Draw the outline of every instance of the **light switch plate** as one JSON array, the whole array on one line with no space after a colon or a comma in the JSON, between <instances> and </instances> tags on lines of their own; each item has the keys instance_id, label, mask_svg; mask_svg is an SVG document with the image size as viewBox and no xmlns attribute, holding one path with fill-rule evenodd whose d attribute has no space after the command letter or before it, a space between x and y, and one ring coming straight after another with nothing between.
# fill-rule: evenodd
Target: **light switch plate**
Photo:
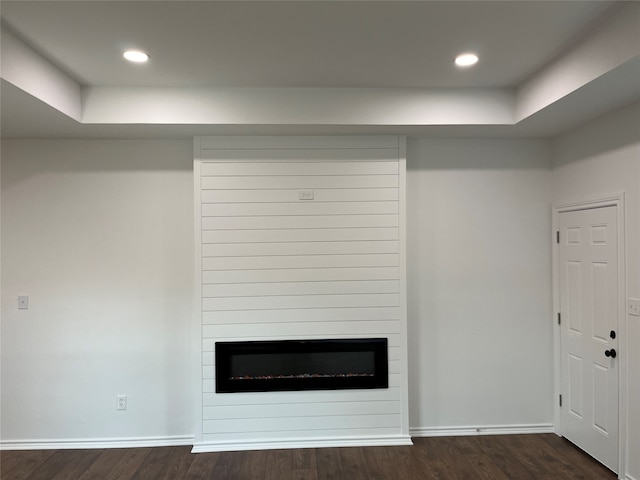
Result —
<instances>
[{"instance_id":1,"label":"light switch plate","mask_svg":"<svg viewBox=\"0 0 640 480\"><path fill-rule=\"evenodd\" d=\"M640 299L630 298L629 297L628 306L628 314L634 316L639 316L640 318Z\"/></svg>"},{"instance_id":2,"label":"light switch plate","mask_svg":"<svg viewBox=\"0 0 640 480\"><path fill-rule=\"evenodd\" d=\"M29 303L29 297L26 295L21 295L19 296L18 297L18 309L28 309Z\"/></svg>"}]
</instances>

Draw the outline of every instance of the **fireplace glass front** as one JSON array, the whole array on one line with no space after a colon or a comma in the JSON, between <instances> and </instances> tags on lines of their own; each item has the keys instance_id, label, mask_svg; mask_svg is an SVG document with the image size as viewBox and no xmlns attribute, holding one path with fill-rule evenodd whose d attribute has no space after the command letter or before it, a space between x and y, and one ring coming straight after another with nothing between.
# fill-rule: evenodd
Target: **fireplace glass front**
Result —
<instances>
[{"instance_id":1,"label":"fireplace glass front","mask_svg":"<svg viewBox=\"0 0 640 480\"><path fill-rule=\"evenodd\" d=\"M216 381L216 392L220 393L268 391L388 388L387 338L368 338L361 339L286 340L282 341L220 342L215 343Z\"/></svg>"}]
</instances>

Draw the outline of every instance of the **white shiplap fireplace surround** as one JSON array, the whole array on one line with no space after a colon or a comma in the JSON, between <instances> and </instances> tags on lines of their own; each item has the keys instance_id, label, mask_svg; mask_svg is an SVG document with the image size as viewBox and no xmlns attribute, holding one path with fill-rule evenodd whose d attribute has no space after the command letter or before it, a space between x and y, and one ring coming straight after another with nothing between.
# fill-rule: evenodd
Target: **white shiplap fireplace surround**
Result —
<instances>
[{"instance_id":1,"label":"white shiplap fireplace surround","mask_svg":"<svg viewBox=\"0 0 640 480\"><path fill-rule=\"evenodd\" d=\"M334 446L409 445L408 408L405 262L405 138L396 136L337 137L196 137L194 147L197 319L197 359L194 364L201 389L196 396L196 436L193 452ZM234 341L362 338L369 337L388 338L389 388L376 389L225 393L215 393L215 341Z\"/></svg>"}]
</instances>

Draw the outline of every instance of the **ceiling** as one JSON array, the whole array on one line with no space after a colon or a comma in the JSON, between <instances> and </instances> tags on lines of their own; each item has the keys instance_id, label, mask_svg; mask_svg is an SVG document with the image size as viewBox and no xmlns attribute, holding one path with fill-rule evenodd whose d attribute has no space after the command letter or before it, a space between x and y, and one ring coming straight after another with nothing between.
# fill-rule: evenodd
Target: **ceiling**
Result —
<instances>
[{"instance_id":1,"label":"ceiling","mask_svg":"<svg viewBox=\"0 0 640 480\"><path fill-rule=\"evenodd\" d=\"M1 14L5 22L25 40L84 85L113 86L328 87L511 87L551 58L610 5L599 1L471 2L383 2L311 1L297 2L73 1L65 2L3 1ZM453 64L454 55L469 50L477 52L483 61L474 69L462 71ZM128 48L144 49L151 57L151 62L141 67L122 62L121 52Z\"/></svg>"},{"instance_id":2,"label":"ceiling","mask_svg":"<svg viewBox=\"0 0 640 480\"><path fill-rule=\"evenodd\" d=\"M510 92L589 33L614 6L612 1L257 1L2 1L2 26L71 78L86 91L94 87L179 88L294 88L477 89L502 89ZM235 128L231 125L211 125L195 122L190 126L172 127L170 120L158 125L137 125L133 128L115 124L82 125L6 81L2 83L2 136L130 136L136 128L139 136L168 135L191 136L197 133L278 133L284 131L271 126ZM129 47L146 50L152 58L147 65L133 65L122 61L121 52ZM541 129L477 127L467 133L533 135ZM478 66L462 70L453 64L454 55L464 51L474 51L481 57ZM317 132L348 133L358 130L356 125L337 126L325 125ZM387 132L412 134L412 128L390 125ZM287 133L312 130L312 126L289 125ZM383 128L359 129L376 133ZM629 101L628 95L618 101Z\"/></svg>"}]
</instances>

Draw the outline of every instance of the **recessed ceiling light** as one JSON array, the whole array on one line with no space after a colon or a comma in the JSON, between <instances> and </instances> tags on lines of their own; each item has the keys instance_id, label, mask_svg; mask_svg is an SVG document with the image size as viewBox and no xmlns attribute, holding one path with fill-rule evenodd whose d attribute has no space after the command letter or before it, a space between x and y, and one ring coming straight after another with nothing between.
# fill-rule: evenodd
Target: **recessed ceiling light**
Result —
<instances>
[{"instance_id":1,"label":"recessed ceiling light","mask_svg":"<svg viewBox=\"0 0 640 480\"><path fill-rule=\"evenodd\" d=\"M138 63L144 63L148 61L149 57L145 52L137 50L128 50L123 53L123 57L127 60L131 62Z\"/></svg>"},{"instance_id":2,"label":"recessed ceiling light","mask_svg":"<svg viewBox=\"0 0 640 480\"><path fill-rule=\"evenodd\" d=\"M473 65L478 62L478 56L472 53L464 53L459 55L455 58L455 62L457 66L465 67Z\"/></svg>"}]
</instances>

